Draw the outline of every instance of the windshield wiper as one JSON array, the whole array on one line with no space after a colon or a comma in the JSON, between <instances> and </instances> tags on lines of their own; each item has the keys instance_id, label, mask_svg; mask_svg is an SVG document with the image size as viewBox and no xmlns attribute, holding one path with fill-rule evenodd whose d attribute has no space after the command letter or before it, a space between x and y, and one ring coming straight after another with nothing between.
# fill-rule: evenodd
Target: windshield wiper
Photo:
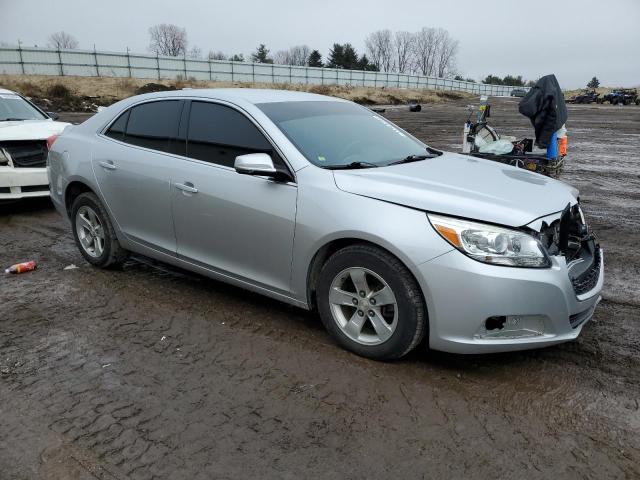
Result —
<instances>
[{"instance_id":1,"label":"windshield wiper","mask_svg":"<svg viewBox=\"0 0 640 480\"><path fill-rule=\"evenodd\" d=\"M417 155L413 154L415 155L410 155L400 160L392 162L386 165L388 166L406 163L409 163L437 157L438 155L433 154L429 154Z\"/></svg>"},{"instance_id":2,"label":"windshield wiper","mask_svg":"<svg viewBox=\"0 0 640 480\"><path fill-rule=\"evenodd\" d=\"M6 119L1 119L0 121L24 121L27 119L19 118L4 118Z\"/></svg>"},{"instance_id":3,"label":"windshield wiper","mask_svg":"<svg viewBox=\"0 0 640 480\"><path fill-rule=\"evenodd\" d=\"M366 162L362 162L358 161L354 162L344 165L330 165L322 167L322 168L334 170L345 169L354 169L375 168L379 166L372 163Z\"/></svg>"}]
</instances>

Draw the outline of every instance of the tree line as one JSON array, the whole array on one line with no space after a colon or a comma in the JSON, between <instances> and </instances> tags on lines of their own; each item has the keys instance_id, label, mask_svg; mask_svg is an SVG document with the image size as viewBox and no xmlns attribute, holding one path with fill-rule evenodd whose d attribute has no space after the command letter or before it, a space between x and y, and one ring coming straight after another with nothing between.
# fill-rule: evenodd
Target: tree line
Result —
<instances>
[{"instance_id":1,"label":"tree line","mask_svg":"<svg viewBox=\"0 0 640 480\"><path fill-rule=\"evenodd\" d=\"M205 55L198 46L189 47L188 37L186 29L173 24L163 23L150 27L148 32L150 40L148 50L157 55L240 62L249 61L259 63L387 72L452 78L472 82L476 81L471 78L465 78L458 73L456 64L459 42L444 28L425 27L416 32L402 31L393 32L388 29L378 30L367 35L364 42L365 52L359 53L351 43L334 43L325 59L318 49L313 49L306 45L298 45L272 53L265 44L260 44L246 59L243 53L228 54L218 50L211 50ZM534 81L525 81L521 75L508 75L501 77L490 74L481 81L486 84L519 86L532 85ZM64 31L51 34L48 39L51 48L70 49L77 48L79 42L71 35Z\"/></svg>"}]
</instances>

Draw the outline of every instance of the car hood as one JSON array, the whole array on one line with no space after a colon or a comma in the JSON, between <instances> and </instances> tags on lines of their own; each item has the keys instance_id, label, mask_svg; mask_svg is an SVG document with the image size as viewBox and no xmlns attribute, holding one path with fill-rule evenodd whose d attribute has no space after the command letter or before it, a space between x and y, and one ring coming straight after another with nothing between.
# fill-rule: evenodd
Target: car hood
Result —
<instances>
[{"instance_id":1,"label":"car hood","mask_svg":"<svg viewBox=\"0 0 640 480\"><path fill-rule=\"evenodd\" d=\"M28 120L24 121L4 121L0 122L0 141L35 140L46 140L50 135L60 134L69 123L46 120Z\"/></svg>"},{"instance_id":2,"label":"car hood","mask_svg":"<svg viewBox=\"0 0 640 480\"><path fill-rule=\"evenodd\" d=\"M527 225L535 219L564 209L567 203L576 204L578 192L575 188L537 173L469 156L445 152L440 157L399 165L367 169L333 171L337 187L344 191L422 210L516 227Z\"/></svg>"}]
</instances>

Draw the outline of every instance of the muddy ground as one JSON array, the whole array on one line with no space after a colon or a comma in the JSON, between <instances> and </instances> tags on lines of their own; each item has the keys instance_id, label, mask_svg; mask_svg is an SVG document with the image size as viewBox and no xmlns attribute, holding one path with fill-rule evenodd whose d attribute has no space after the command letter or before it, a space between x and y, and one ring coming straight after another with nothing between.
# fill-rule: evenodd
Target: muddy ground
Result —
<instances>
[{"instance_id":1,"label":"muddy ground","mask_svg":"<svg viewBox=\"0 0 640 480\"><path fill-rule=\"evenodd\" d=\"M41 265L37 271L17 276L0 276L0 479L24 479L397 478L638 478L640 474L640 249L640 107L569 106L569 161L561 178L581 189L586 212L606 251L606 278L603 302L577 341L544 350L486 356L456 356L420 349L401 361L386 364L363 359L339 349L322 328L317 316L242 290L141 259L129 262L123 271L102 271L89 267L78 253L67 225L45 200L6 206L0 215L0 266L34 258ZM387 116L437 148L458 149L465 115L465 103L426 107L421 113L389 108ZM517 114L514 99L494 100L493 123L507 134L532 135L526 120ZM80 268L63 270L73 263Z\"/></svg>"}]
</instances>

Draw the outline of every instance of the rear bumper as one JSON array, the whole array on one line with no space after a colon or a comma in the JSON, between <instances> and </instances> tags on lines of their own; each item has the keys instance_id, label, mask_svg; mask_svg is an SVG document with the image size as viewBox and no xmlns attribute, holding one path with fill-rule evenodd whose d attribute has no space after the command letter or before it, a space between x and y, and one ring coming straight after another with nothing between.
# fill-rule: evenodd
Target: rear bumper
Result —
<instances>
[{"instance_id":1,"label":"rear bumper","mask_svg":"<svg viewBox=\"0 0 640 480\"><path fill-rule=\"evenodd\" d=\"M16 168L9 166L7 167L0 167L0 200L4 200L19 199L23 198L49 196L49 192L47 172L46 168Z\"/></svg>"},{"instance_id":2,"label":"rear bumper","mask_svg":"<svg viewBox=\"0 0 640 480\"><path fill-rule=\"evenodd\" d=\"M430 329L430 347L437 350L467 354L501 352L537 348L573 340L579 335L583 326L592 316L599 301L604 278L604 263L602 251L600 257L601 266L599 276L594 288L578 297L570 280L564 258L552 257L552 267L548 269L532 269L501 267L478 262L457 251L452 251L420 266L420 278L428 308ZM487 330L485 321L491 317L506 317L504 328Z\"/></svg>"}]
</instances>

